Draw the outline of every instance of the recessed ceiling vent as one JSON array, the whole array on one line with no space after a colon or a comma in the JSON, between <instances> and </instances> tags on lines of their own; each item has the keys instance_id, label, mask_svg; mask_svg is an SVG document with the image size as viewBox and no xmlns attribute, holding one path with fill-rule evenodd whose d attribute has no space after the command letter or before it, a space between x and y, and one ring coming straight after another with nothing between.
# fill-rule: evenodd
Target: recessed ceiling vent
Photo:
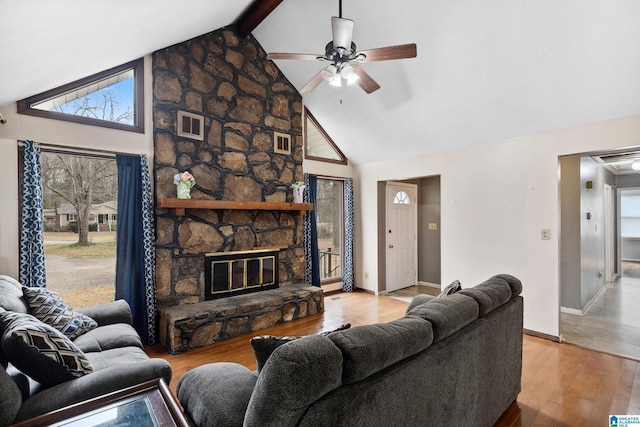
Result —
<instances>
[{"instance_id":1,"label":"recessed ceiling vent","mask_svg":"<svg viewBox=\"0 0 640 427\"><path fill-rule=\"evenodd\" d=\"M639 172L633 169L632 163L640 161L640 150L636 150L630 151L608 153L593 155L591 157L615 175L634 174Z\"/></svg>"}]
</instances>

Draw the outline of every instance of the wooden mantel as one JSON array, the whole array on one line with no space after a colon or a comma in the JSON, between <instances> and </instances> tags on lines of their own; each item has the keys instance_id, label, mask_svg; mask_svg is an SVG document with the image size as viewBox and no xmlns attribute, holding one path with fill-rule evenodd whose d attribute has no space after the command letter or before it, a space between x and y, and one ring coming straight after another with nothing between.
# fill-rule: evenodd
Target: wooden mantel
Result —
<instances>
[{"instance_id":1,"label":"wooden mantel","mask_svg":"<svg viewBox=\"0 0 640 427\"><path fill-rule=\"evenodd\" d=\"M309 203L266 202L217 200L199 199L158 198L156 207L172 209L176 216L184 216L186 209L203 209L226 210L259 210L282 211L292 211L301 214L306 211L313 210L313 204Z\"/></svg>"}]
</instances>

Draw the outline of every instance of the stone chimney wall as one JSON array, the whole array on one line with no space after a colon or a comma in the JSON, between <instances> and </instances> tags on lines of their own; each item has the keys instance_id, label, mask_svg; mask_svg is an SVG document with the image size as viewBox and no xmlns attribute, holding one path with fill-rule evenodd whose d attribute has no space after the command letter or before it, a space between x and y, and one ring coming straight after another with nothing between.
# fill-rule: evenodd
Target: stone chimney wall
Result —
<instances>
[{"instance_id":1,"label":"stone chimney wall","mask_svg":"<svg viewBox=\"0 0 640 427\"><path fill-rule=\"evenodd\" d=\"M197 181L191 192L192 199L283 202L291 201L291 183L303 180L302 161L302 98L251 36L245 39L238 38L233 28L225 28L153 53L153 101L155 194L157 198L175 198L177 192L172 178L177 172L190 171ZM159 308L204 300L204 253L243 250L265 246L286 247L280 253L279 273L281 285L304 281L303 216L284 211L186 210L185 216L175 216L170 210L156 208L156 280ZM204 115L204 141L177 136L176 128L178 110ZM274 153L274 131L291 136L292 155Z\"/></svg>"}]
</instances>

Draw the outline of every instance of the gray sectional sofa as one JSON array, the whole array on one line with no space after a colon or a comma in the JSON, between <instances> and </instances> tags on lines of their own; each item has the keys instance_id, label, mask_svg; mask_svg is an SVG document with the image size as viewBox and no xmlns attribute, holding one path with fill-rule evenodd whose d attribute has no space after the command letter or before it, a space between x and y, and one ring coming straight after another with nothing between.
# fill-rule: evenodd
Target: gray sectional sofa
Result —
<instances>
[{"instance_id":1,"label":"gray sectional sofa","mask_svg":"<svg viewBox=\"0 0 640 427\"><path fill-rule=\"evenodd\" d=\"M360 326L321 335L287 339L271 353L259 372L253 372L243 366L232 363L213 363L193 369L179 379L177 394L186 414L196 426L414 426L492 426L506 409L516 400L521 388L523 313L522 285L518 279L509 275L497 275L476 286L439 298L422 295L413 299L404 317L388 323Z\"/></svg>"},{"instance_id":2,"label":"gray sectional sofa","mask_svg":"<svg viewBox=\"0 0 640 427\"><path fill-rule=\"evenodd\" d=\"M60 304L44 289L24 288L13 278L0 275L0 427L21 421L95 397L154 379L161 378L169 385L172 373L170 365L163 359L151 359L145 353L139 336L132 326L132 317L129 305L122 300L70 312L66 309L60 310ZM59 321L54 328L46 322Z\"/></svg>"}]
</instances>

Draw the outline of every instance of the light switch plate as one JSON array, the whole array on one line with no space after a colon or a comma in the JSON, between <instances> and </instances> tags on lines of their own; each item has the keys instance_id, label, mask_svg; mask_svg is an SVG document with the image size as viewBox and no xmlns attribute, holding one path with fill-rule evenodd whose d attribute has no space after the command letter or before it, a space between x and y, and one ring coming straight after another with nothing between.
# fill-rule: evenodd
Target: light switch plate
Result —
<instances>
[{"instance_id":1,"label":"light switch plate","mask_svg":"<svg viewBox=\"0 0 640 427\"><path fill-rule=\"evenodd\" d=\"M438 228L438 227L437 223L428 223L428 230L437 230Z\"/></svg>"}]
</instances>

